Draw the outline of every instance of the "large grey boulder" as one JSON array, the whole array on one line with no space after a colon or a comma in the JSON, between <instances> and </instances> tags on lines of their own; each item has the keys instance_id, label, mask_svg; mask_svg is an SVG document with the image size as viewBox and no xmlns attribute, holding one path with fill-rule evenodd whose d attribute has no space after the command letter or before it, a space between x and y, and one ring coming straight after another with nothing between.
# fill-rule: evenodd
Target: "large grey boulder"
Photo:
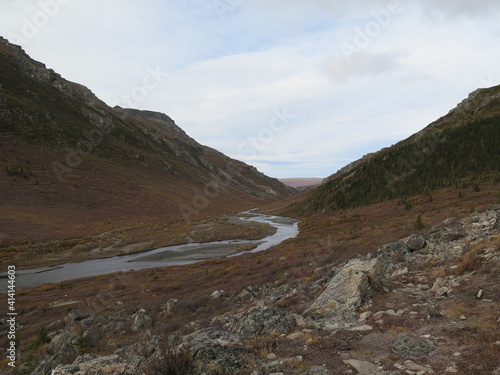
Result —
<instances>
[{"instance_id":1,"label":"large grey boulder","mask_svg":"<svg viewBox=\"0 0 500 375\"><path fill-rule=\"evenodd\" d=\"M239 337L224 327L219 327L215 326L199 330L185 337L184 340L189 346L193 352L193 358L198 369L203 370L202 372L210 371L218 373L226 371L233 372L240 369L244 364L244 355L247 350L239 345L240 341Z\"/></svg>"},{"instance_id":2,"label":"large grey boulder","mask_svg":"<svg viewBox=\"0 0 500 375\"><path fill-rule=\"evenodd\" d=\"M227 318L227 325L230 331L239 335L241 338L246 339L257 337L266 336L274 332L287 333L296 325L294 317L275 306L256 306L243 313Z\"/></svg>"},{"instance_id":3,"label":"large grey boulder","mask_svg":"<svg viewBox=\"0 0 500 375\"><path fill-rule=\"evenodd\" d=\"M402 359L417 359L425 357L429 355L433 351L438 348L431 343L411 337L407 336L402 336L393 341L391 350Z\"/></svg>"},{"instance_id":4,"label":"large grey boulder","mask_svg":"<svg viewBox=\"0 0 500 375\"><path fill-rule=\"evenodd\" d=\"M403 242L407 247L410 252L414 252L423 249L426 243L426 239L421 235L415 234L413 234L408 237L402 240Z\"/></svg>"},{"instance_id":5,"label":"large grey boulder","mask_svg":"<svg viewBox=\"0 0 500 375\"><path fill-rule=\"evenodd\" d=\"M387 280L385 276L383 268L377 259L365 260L354 259L341 269L329 283L324 291L309 308L303 314L312 319L328 319L335 325L342 327L352 326L357 320L359 308L371 299L375 289L381 289L387 286Z\"/></svg>"}]
</instances>

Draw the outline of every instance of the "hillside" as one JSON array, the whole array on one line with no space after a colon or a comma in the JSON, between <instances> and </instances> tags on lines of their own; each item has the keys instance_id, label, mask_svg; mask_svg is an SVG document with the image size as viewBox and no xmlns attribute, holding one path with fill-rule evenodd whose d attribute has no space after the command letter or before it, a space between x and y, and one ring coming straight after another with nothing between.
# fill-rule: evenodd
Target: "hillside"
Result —
<instances>
[{"instance_id":1,"label":"hillside","mask_svg":"<svg viewBox=\"0 0 500 375\"><path fill-rule=\"evenodd\" d=\"M193 140L166 115L152 112L109 107L84 86L63 79L60 75L31 58L19 47L0 38L0 210L0 246L20 241L57 240L93 235L119 228L150 223L193 220L215 214L239 211L289 196L294 191L275 179L269 178L252 167L224 155Z\"/></svg>"},{"instance_id":2,"label":"hillside","mask_svg":"<svg viewBox=\"0 0 500 375\"><path fill-rule=\"evenodd\" d=\"M473 186L479 189L481 184L500 181L500 85L492 88L477 90L445 116L434 122L420 132L393 146L368 155L342 169L313 191L306 201L295 206L292 211L301 214L325 213L333 210L351 208L383 201L387 199L400 199L405 205L407 198L420 194L430 195L436 189L453 186L458 190Z\"/></svg>"}]
</instances>

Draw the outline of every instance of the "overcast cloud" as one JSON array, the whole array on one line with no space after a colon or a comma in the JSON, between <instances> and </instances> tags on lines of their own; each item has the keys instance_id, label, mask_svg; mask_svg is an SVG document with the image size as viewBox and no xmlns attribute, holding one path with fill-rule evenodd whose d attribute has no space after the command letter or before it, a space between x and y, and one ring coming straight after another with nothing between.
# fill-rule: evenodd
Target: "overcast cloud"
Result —
<instances>
[{"instance_id":1,"label":"overcast cloud","mask_svg":"<svg viewBox=\"0 0 500 375\"><path fill-rule=\"evenodd\" d=\"M390 145L412 134L447 112L476 88L500 84L500 27L498 20L500 7L497 0L423 0L416 2L405 0L362 0L342 1L320 0L145 0L140 2L128 0L14 0L0 4L0 34L23 47L30 55L70 80L84 84L109 104L161 111L172 117L181 128L198 141L254 165L263 172L274 177L324 177L365 154ZM156 84L143 95L145 77L152 77Z\"/></svg>"}]
</instances>

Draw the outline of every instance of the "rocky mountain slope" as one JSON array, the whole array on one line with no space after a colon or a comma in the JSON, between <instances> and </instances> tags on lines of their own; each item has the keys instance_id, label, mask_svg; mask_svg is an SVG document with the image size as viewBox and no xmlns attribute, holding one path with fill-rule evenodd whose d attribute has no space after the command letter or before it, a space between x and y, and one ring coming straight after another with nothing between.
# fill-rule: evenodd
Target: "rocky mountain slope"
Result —
<instances>
[{"instance_id":1,"label":"rocky mountain slope","mask_svg":"<svg viewBox=\"0 0 500 375\"><path fill-rule=\"evenodd\" d=\"M500 132L500 85L487 89L480 89L470 94L469 97L446 115L434 122L418 133L390 147L368 155L350 164L328 178L326 182L312 192L305 202L295 206L294 212L301 214L310 214L355 207L370 204L388 199L404 199L419 194L429 194L434 190L445 187L456 186L463 188L480 184L486 181L500 182L500 150L499 146Z\"/></svg>"},{"instance_id":2,"label":"rocky mountain slope","mask_svg":"<svg viewBox=\"0 0 500 375\"><path fill-rule=\"evenodd\" d=\"M57 73L31 58L19 47L0 38L0 203L0 239L5 245L13 241L42 240L69 238L98 234L104 231L138 224L193 219L216 213L238 211L288 196L294 191L275 179L269 178L250 166L227 157L213 149L201 145L187 135L167 115L151 112L109 107L84 86L65 80Z\"/></svg>"}]
</instances>

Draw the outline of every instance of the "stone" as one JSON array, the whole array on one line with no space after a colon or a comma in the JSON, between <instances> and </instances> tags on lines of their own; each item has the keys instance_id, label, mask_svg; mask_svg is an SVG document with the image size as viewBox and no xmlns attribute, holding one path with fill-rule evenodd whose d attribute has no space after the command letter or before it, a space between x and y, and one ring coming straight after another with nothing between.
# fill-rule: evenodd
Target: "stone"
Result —
<instances>
[{"instance_id":1,"label":"stone","mask_svg":"<svg viewBox=\"0 0 500 375\"><path fill-rule=\"evenodd\" d=\"M132 320L131 329L134 331L138 331L142 329L151 323L152 321L151 317L148 315L144 309L140 309L139 311L132 316Z\"/></svg>"},{"instance_id":2,"label":"stone","mask_svg":"<svg viewBox=\"0 0 500 375\"><path fill-rule=\"evenodd\" d=\"M224 290L217 290L219 291L215 291L211 294L211 298L214 299L218 299L222 297L225 293Z\"/></svg>"},{"instance_id":3,"label":"stone","mask_svg":"<svg viewBox=\"0 0 500 375\"><path fill-rule=\"evenodd\" d=\"M407 267L406 267L399 269L393 272L390 277L393 278L400 276L405 275L409 273L409 271Z\"/></svg>"},{"instance_id":4,"label":"stone","mask_svg":"<svg viewBox=\"0 0 500 375\"><path fill-rule=\"evenodd\" d=\"M75 345L78 341L79 337L78 333L63 331L54 337L51 341L48 348L48 353L56 354L57 358L64 362L68 363L68 361L74 359L78 353L78 351Z\"/></svg>"},{"instance_id":5,"label":"stone","mask_svg":"<svg viewBox=\"0 0 500 375\"><path fill-rule=\"evenodd\" d=\"M305 372L300 375L333 375L333 373L329 370L326 368L322 366L316 366L309 369Z\"/></svg>"},{"instance_id":6,"label":"stone","mask_svg":"<svg viewBox=\"0 0 500 375\"><path fill-rule=\"evenodd\" d=\"M427 308L427 317L428 319L433 318L442 318L443 316L443 314L437 310L434 306L429 305Z\"/></svg>"},{"instance_id":7,"label":"stone","mask_svg":"<svg viewBox=\"0 0 500 375\"><path fill-rule=\"evenodd\" d=\"M277 373L284 372L289 373L290 368L296 368L298 364L303 362L303 356L294 356L296 357L275 360L264 364L264 369L265 367L266 372L273 373Z\"/></svg>"},{"instance_id":8,"label":"stone","mask_svg":"<svg viewBox=\"0 0 500 375\"><path fill-rule=\"evenodd\" d=\"M447 295L449 295L452 290L451 288L444 286L435 291L435 297L438 298L444 297Z\"/></svg>"},{"instance_id":9,"label":"stone","mask_svg":"<svg viewBox=\"0 0 500 375\"><path fill-rule=\"evenodd\" d=\"M393 353L394 353L403 359L417 359L422 358L427 356L437 348L437 347L427 341L423 341L412 337L406 336L401 336L394 340L391 347Z\"/></svg>"},{"instance_id":10,"label":"stone","mask_svg":"<svg viewBox=\"0 0 500 375\"><path fill-rule=\"evenodd\" d=\"M300 339L304 337L304 333L302 332L297 332L293 333L287 336L287 338L291 340L295 340Z\"/></svg>"},{"instance_id":11,"label":"stone","mask_svg":"<svg viewBox=\"0 0 500 375\"><path fill-rule=\"evenodd\" d=\"M66 314L65 321L69 323L76 321L81 321L90 317L90 315L88 314L86 314L78 310L72 310L67 315Z\"/></svg>"},{"instance_id":12,"label":"stone","mask_svg":"<svg viewBox=\"0 0 500 375\"><path fill-rule=\"evenodd\" d=\"M179 302L179 300L175 299L170 299L166 304L166 311L167 313L171 313L175 311L176 306Z\"/></svg>"},{"instance_id":13,"label":"stone","mask_svg":"<svg viewBox=\"0 0 500 375\"><path fill-rule=\"evenodd\" d=\"M371 311L367 311L365 312L360 314L359 319L361 321L365 321L365 320L370 318L372 316L372 312Z\"/></svg>"},{"instance_id":14,"label":"stone","mask_svg":"<svg viewBox=\"0 0 500 375\"><path fill-rule=\"evenodd\" d=\"M482 298L484 293L482 289L480 290L479 290L476 296L476 298L480 299Z\"/></svg>"},{"instance_id":15,"label":"stone","mask_svg":"<svg viewBox=\"0 0 500 375\"><path fill-rule=\"evenodd\" d=\"M375 374L378 370L378 366L370 362L357 360L353 359L348 359L350 360L344 360L344 363L350 368L360 375L371 375Z\"/></svg>"},{"instance_id":16,"label":"stone","mask_svg":"<svg viewBox=\"0 0 500 375\"><path fill-rule=\"evenodd\" d=\"M61 375L80 374L85 375L89 374L110 375L118 374L125 375L133 375L137 373L135 368L126 363L122 362L117 355L102 356L92 355L85 355L77 358L72 365L59 365L53 370L51 375Z\"/></svg>"},{"instance_id":17,"label":"stone","mask_svg":"<svg viewBox=\"0 0 500 375\"><path fill-rule=\"evenodd\" d=\"M240 338L236 335L228 330L227 328L218 326L214 326L199 330L185 337L185 341L191 345L195 350L200 347L206 346L210 344L218 344L222 346L231 346L236 345L240 343Z\"/></svg>"},{"instance_id":18,"label":"stone","mask_svg":"<svg viewBox=\"0 0 500 375\"><path fill-rule=\"evenodd\" d=\"M425 367L414 362L410 360L406 360L404 363L405 366L407 370L419 373L432 373L434 372L431 368Z\"/></svg>"},{"instance_id":19,"label":"stone","mask_svg":"<svg viewBox=\"0 0 500 375\"><path fill-rule=\"evenodd\" d=\"M239 335L240 337L245 339L270 335L274 332L287 333L296 326L295 317L287 313L275 306L256 306L243 313L229 317L227 324L230 331Z\"/></svg>"},{"instance_id":20,"label":"stone","mask_svg":"<svg viewBox=\"0 0 500 375\"><path fill-rule=\"evenodd\" d=\"M435 292L440 288L445 286L445 282L444 279L440 278L437 278L433 285L431 289L432 292Z\"/></svg>"},{"instance_id":21,"label":"stone","mask_svg":"<svg viewBox=\"0 0 500 375\"><path fill-rule=\"evenodd\" d=\"M381 289L388 284L381 264L377 259L365 260L354 259L341 269L328 284L325 290L316 300L303 314L314 319L328 318L333 320L335 324L347 326L354 324L358 320L357 313L358 309L371 298L375 289Z\"/></svg>"},{"instance_id":22,"label":"stone","mask_svg":"<svg viewBox=\"0 0 500 375\"><path fill-rule=\"evenodd\" d=\"M390 243L385 245L378 249L375 253L376 258L380 260L384 265L400 263L400 262L404 261L405 257L409 252L408 246L401 241Z\"/></svg>"},{"instance_id":23,"label":"stone","mask_svg":"<svg viewBox=\"0 0 500 375\"><path fill-rule=\"evenodd\" d=\"M445 369L445 373L457 373L458 371L459 370L455 367L457 366L450 366Z\"/></svg>"},{"instance_id":24,"label":"stone","mask_svg":"<svg viewBox=\"0 0 500 375\"><path fill-rule=\"evenodd\" d=\"M415 234L413 234L401 241L407 246L411 253L412 252L413 252L421 250L425 246L426 242L425 238L421 235Z\"/></svg>"},{"instance_id":25,"label":"stone","mask_svg":"<svg viewBox=\"0 0 500 375\"><path fill-rule=\"evenodd\" d=\"M272 353L269 353L266 358L269 360L275 360L277 358L276 354Z\"/></svg>"}]
</instances>

